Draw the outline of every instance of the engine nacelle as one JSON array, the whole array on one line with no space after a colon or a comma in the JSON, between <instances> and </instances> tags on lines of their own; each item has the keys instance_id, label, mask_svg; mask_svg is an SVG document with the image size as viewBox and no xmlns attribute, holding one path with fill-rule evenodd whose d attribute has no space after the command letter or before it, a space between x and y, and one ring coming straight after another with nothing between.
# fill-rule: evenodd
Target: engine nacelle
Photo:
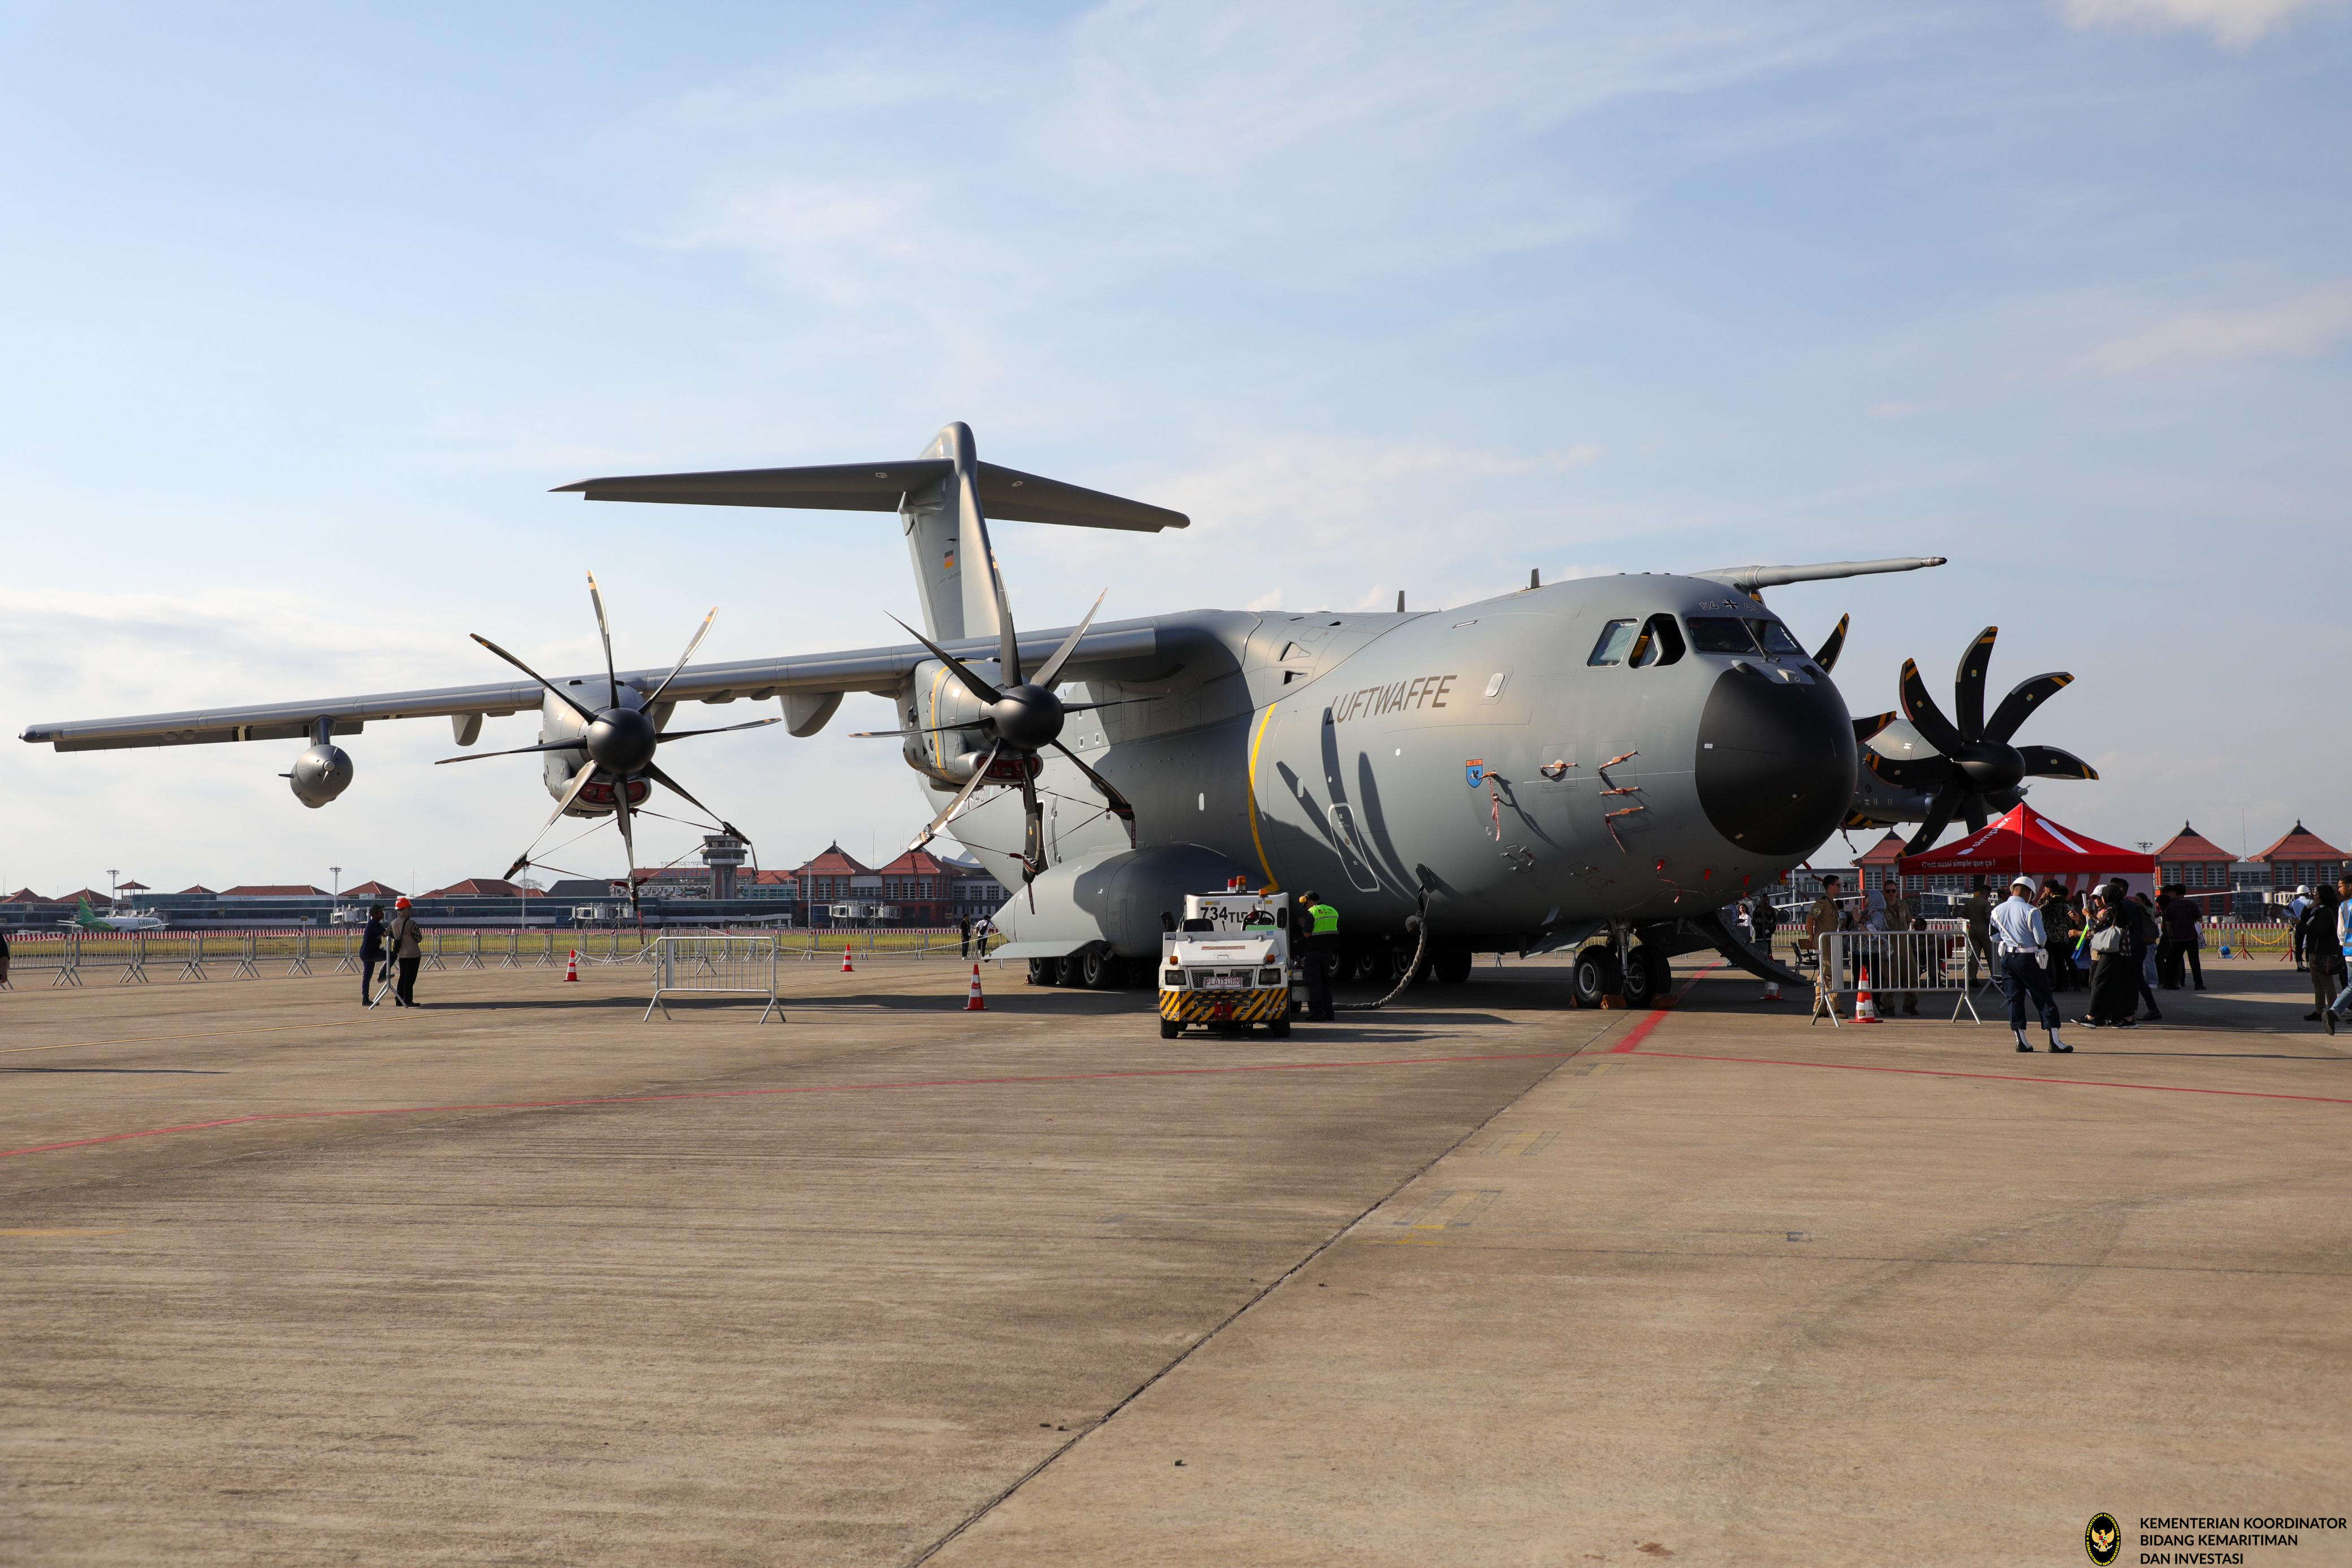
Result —
<instances>
[{"instance_id":1,"label":"engine nacelle","mask_svg":"<svg viewBox=\"0 0 2352 1568\"><path fill-rule=\"evenodd\" d=\"M304 749L285 777L289 779L292 793L307 807L316 810L340 796L349 786L354 775L354 766L348 753L330 742L320 741Z\"/></svg>"},{"instance_id":2,"label":"engine nacelle","mask_svg":"<svg viewBox=\"0 0 2352 1568\"><path fill-rule=\"evenodd\" d=\"M935 779L959 786L967 781L988 753L983 724L987 706L938 660L926 660L917 666L908 685L902 689L898 707L902 727L929 732L907 735L902 745L908 767Z\"/></svg>"},{"instance_id":3,"label":"engine nacelle","mask_svg":"<svg viewBox=\"0 0 2352 1568\"><path fill-rule=\"evenodd\" d=\"M569 706L550 694L542 698L541 743L582 741L582 747L542 753L543 784L551 797L561 800L568 792L579 768L587 761L585 740L588 724ZM616 787L601 779L584 786L566 814L576 817L593 817L612 813L616 808ZM606 695L602 683L572 682L574 696L593 706ZM639 776L627 781L628 798L633 808L650 797L651 782ZM624 685L620 692L620 706L642 708L642 695ZM673 705L665 700L649 714L658 727L665 727Z\"/></svg>"}]
</instances>

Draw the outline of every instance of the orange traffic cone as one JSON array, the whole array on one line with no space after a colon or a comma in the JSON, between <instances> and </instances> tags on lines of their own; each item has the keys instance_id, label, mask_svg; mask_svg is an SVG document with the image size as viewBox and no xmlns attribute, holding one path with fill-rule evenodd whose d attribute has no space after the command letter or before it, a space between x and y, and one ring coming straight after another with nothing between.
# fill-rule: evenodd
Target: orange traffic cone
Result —
<instances>
[{"instance_id":1,"label":"orange traffic cone","mask_svg":"<svg viewBox=\"0 0 2352 1568\"><path fill-rule=\"evenodd\" d=\"M972 967L971 976L965 1011L987 1010L982 991L980 966L976 962Z\"/></svg>"},{"instance_id":2,"label":"orange traffic cone","mask_svg":"<svg viewBox=\"0 0 2352 1568\"><path fill-rule=\"evenodd\" d=\"M1859 976L1853 1019L1856 1023L1875 1023L1881 1021L1879 1011L1872 992L1870 973L1865 964L1862 968Z\"/></svg>"},{"instance_id":3,"label":"orange traffic cone","mask_svg":"<svg viewBox=\"0 0 2352 1568\"><path fill-rule=\"evenodd\" d=\"M854 969L851 959L850 946L845 942L840 973L853 973Z\"/></svg>"},{"instance_id":4,"label":"orange traffic cone","mask_svg":"<svg viewBox=\"0 0 2352 1568\"><path fill-rule=\"evenodd\" d=\"M568 983L575 983L579 980L577 949L571 949L569 955L563 980Z\"/></svg>"}]
</instances>

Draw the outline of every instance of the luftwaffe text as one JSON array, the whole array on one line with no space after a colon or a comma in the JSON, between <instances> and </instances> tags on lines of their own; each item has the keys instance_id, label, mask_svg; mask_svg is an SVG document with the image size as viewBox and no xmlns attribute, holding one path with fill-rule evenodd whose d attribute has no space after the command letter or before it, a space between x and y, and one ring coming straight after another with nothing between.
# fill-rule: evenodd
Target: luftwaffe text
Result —
<instances>
[{"instance_id":1,"label":"luftwaffe text","mask_svg":"<svg viewBox=\"0 0 2352 1568\"><path fill-rule=\"evenodd\" d=\"M1337 699L1331 706L1331 723L1343 724L1357 716L1378 716L1399 711L1447 707L1446 695L1457 675L1450 674L1443 675L1425 675L1391 685L1356 689Z\"/></svg>"}]
</instances>

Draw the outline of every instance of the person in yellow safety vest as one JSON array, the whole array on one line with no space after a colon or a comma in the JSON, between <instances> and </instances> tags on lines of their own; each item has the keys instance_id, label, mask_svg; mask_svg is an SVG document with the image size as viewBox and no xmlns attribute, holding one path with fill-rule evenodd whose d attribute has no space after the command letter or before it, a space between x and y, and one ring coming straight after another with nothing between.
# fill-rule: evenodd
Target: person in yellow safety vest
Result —
<instances>
[{"instance_id":1,"label":"person in yellow safety vest","mask_svg":"<svg viewBox=\"0 0 2352 1568\"><path fill-rule=\"evenodd\" d=\"M1329 1021L1334 1016L1330 989L1330 972L1339 954L1339 913L1311 890L1302 894L1298 904L1307 915L1308 928L1301 959L1307 992L1307 1017L1310 1021Z\"/></svg>"}]
</instances>

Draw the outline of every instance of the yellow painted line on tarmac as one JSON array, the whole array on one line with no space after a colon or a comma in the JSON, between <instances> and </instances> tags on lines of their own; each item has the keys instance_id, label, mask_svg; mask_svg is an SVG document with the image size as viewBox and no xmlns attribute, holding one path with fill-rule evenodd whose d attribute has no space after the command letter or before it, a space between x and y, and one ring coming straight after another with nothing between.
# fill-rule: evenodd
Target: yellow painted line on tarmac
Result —
<instances>
[{"instance_id":1,"label":"yellow painted line on tarmac","mask_svg":"<svg viewBox=\"0 0 2352 1568\"><path fill-rule=\"evenodd\" d=\"M123 1228L0 1228L0 1238L80 1238L111 1236L124 1233Z\"/></svg>"}]
</instances>

